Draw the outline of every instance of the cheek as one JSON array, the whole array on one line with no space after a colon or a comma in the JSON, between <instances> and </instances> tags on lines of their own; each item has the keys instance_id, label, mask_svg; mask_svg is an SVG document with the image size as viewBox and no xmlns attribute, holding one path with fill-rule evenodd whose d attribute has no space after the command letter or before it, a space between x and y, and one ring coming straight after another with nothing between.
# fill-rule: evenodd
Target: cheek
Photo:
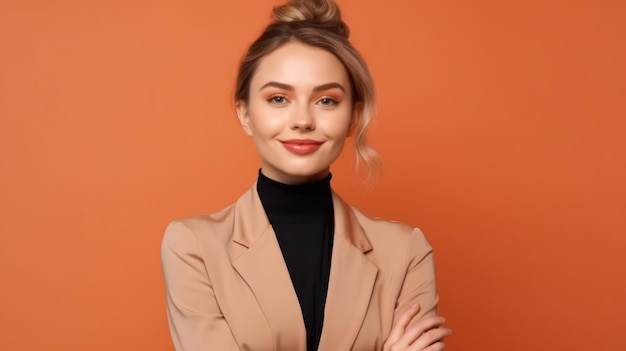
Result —
<instances>
[{"instance_id":1,"label":"cheek","mask_svg":"<svg viewBox=\"0 0 626 351\"><path fill-rule=\"evenodd\" d=\"M342 111L335 115L331 116L323 121L323 127L327 135L332 136L336 138L347 137L349 130L351 119L351 109L346 111Z\"/></svg>"},{"instance_id":2,"label":"cheek","mask_svg":"<svg viewBox=\"0 0 626 351\"><path fill-rule=\"evenodd\" d=\"M260 134L270 134L274 132L278 132L282 127L282 118L279 111L276 110L269 107L261 106L257 106L250 109L249 114L250 122L251 126L255 133Z\"/></svg>"}]
</instances>

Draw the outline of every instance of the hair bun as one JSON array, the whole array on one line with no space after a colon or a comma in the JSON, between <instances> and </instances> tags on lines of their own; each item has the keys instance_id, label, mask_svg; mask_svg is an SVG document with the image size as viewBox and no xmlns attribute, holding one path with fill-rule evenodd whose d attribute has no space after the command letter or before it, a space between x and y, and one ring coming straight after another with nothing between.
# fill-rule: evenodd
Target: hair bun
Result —
<instances>
[{"instance_id":1,"label":"hair bun","mask_svg":"<svg viewBox=\"0 0 626 351\"><path fill-rule=\"evenodd\" d=\"M349 30L346 24L342 21L341 12L338 5L333 0L289 0L285 5L278 6L273 9L273 17L276 22L281 22L285 23L292 22L306 22L322 26L329 31L344 37L348 38L349 34Z\"/></svg>"}]
</instances>

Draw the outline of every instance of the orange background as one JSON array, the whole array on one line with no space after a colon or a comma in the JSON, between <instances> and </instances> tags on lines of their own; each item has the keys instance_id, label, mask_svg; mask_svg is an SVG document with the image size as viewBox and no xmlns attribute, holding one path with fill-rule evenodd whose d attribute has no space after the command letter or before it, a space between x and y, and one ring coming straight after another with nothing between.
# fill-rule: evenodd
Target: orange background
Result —
<instances>
[{"instance_id":1,"label":"orange background","mask_svg":"<svg viewBox=\"0 0 626 351\"><path fill-rule=\"evenodd\" d=\"M384 172L375 187L367 192L354 178L352 152L347 152L334 168L333 186L345 199L369 213L421 226L436 251L441 309L455 333L448 341L449 350L626 350L623 329L626 325L626 105L626 6L623 1L477 1L341 0L354 45L365 55L377 83L379 111L371 139L384 158ZM164 290L159 261L159 244L167 222L177 217L217 210L232 202L254 182L259 162L252 143L240 129L230 100L238 58L267 22L272 1L45 1L1 0L0 15L0 350L173 350L166 322Z\"/></svg>"}]
</instances>

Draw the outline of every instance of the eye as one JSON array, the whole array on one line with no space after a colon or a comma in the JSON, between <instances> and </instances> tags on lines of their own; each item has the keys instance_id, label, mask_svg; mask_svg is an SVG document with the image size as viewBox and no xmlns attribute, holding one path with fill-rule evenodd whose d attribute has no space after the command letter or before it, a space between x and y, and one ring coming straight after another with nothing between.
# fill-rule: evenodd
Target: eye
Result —
<instances>
[{"instance_id":1,"label":"eye","mask_svg":"<svg viewBox=\"0 0 626 351\"><path fill-rule=\"evenodd\" d=\"M283 104L287 102L287 99L283 96L279 95L275 95L268 98L267 101L273 104Z\"/></svg>"},{"instance_id":2,"label":"eye","mask_svg":"<svg viewBox=\"0 0 626 351\"><path fill-rule=\"evenodd\" d=\"M323 98L319 100L318 103L325 106L330 106L335 105L339 102L331 98Z\"/></svg>"}]
</instances>

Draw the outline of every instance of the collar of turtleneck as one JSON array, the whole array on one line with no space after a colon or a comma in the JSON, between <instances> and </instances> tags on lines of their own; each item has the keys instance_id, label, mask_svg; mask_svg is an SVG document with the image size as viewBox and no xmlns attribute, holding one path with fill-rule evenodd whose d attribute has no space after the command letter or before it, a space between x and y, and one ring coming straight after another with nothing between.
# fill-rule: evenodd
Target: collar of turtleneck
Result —
<instances>
[{"instance_id":1,"label":"collar of turtleneck","mask_svg":"<svg viewBox=\"0 0 626 351\"><path fill-rule=\"evenodd\" d=\"M301 184L293 185L281 183L271 179L262 174L259 169L259 175L257 183L257 189L260 199L271 223L278 217L283 218L307 216L315 217L333 215L332 193L330 185L330 181L332 177L330 173L324 178L320 180Z\"/></svg>"}]
</instances>

